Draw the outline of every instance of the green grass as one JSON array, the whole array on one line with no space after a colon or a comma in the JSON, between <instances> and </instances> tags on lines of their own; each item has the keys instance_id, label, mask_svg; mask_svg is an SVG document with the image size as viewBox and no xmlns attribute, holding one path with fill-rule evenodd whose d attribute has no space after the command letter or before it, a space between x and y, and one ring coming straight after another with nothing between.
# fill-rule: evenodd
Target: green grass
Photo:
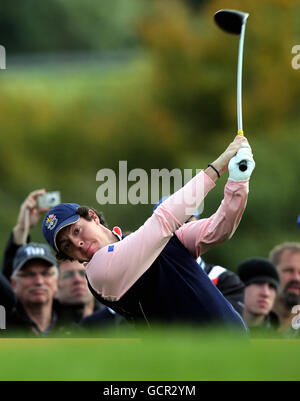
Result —
<instances>
[{"instance_id":1,"label":"green grass","mask_svg":"<svg viewBox=\"0 0 300 401\"><path fill-rule=\"evenodd\" d=\"M143 338L82 338L22 339L0 339L0 345L1 365L0 370L0 380L101 380L113 381L120 380L128 381L135 380L164 380L168 381L193 380L300 380L299 366L300 350L300 342L296 340L272 339L251 340L220 334L193 332L169 332L155 331Z\"/></svg>"}]
</instances>

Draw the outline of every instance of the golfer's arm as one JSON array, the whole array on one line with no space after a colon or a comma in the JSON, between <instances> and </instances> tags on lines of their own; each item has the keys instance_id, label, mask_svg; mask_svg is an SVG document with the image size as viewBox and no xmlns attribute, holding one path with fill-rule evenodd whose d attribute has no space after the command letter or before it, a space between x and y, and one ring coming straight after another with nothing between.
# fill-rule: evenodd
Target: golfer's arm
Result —
<instances>
[{"instance_id":1,"label":"golfer's arm","mask_svg":"<svg viewBox=\"0 0 300 401\"><path fill-rule=\"evenodd\" d=\"M102 295L105 299L115 300L119 299L141 276L152 264L161 252L173 234L191 215L194 209L199 206L210 189L214 188L214 182L203 172L201 172L182 188L170 197L158 207L150 218L136 231L126 237L121 241L100 249L94 256L87 267L87 276L92 287Z\"/></svg>"},{"instance_id":2,"label":"golfer's arm","mask_svg":"<svg viewBox=\"0 0 300 401\"><path fill-rule=\"evenodd\" d=\"M188 223L183 226L176 231L176 234L179 239L190 252L196 257L206 252L211 248L224 242L232 237L238 226L246 206L249 187L249 181L233 181L229 179L225 187L224 194L224 199L215 214L208 218Z\"/></svg>"}]
</instances>

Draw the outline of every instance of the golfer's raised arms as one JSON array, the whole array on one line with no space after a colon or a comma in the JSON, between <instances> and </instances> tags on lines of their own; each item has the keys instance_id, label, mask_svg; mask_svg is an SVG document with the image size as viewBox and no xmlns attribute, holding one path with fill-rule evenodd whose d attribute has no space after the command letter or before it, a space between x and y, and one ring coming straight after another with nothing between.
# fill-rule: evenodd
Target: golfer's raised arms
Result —
<instances>
[{"instance_id":1,"label":"golfer's raised arms","mask_svg":"<svg viewBox=\"0 0 300 401\"><path fill-rule=\"evenodd\" d=\"M191 215L191 211L198 207L214 184L204 172L200 172L197 176L192 179L187 185L170 197L159 206L148 220L136 231L121 241L101 249L97 252L87 266L87 276L92 287L105 298L111 300L118 300L141 276L153 263L174 233L178 233L178 237L195 257L215 245L223 242L232 236L240 220L246 205L248 190L248 182L233 182L229 180L226 186L224 200L216 213L208 219L201 220L193 224L189 223L180 228ZM194 195L198 195L195 201Z\"/></svg>"},{"instance_id":2,"label":"golfer's raised arms","mask_svg":"<svg viewBox=\"0 0 300 401\"><path fill-rule=\"evenodd\" d=\"M212 247L221 244L232 237L238 226L242 217L247 201L247 197L249 185L248 181L236 182L229 180L224 190L224 198L216 213L207 218L191 222L182 226L175 233L179 239L195 258L206 252Z\"/></svg>"}]
</instances>

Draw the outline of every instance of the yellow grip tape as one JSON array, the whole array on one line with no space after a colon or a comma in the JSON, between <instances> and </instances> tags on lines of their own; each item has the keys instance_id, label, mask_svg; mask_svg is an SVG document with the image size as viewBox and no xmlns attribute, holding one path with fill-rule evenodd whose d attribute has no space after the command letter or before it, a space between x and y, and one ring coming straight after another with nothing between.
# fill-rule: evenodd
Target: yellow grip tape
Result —
<instances>
[{"instance_id":1,"label":"yellow grip tape","mask_svg":"<svg viewBox=\"0 0 300 401\"><path fill-rule=\"evenodd\" d=\"M244 134L243 130L239 129L237 133L238 135L243 136L244 136Z\"/></svg>"}]
</instances>

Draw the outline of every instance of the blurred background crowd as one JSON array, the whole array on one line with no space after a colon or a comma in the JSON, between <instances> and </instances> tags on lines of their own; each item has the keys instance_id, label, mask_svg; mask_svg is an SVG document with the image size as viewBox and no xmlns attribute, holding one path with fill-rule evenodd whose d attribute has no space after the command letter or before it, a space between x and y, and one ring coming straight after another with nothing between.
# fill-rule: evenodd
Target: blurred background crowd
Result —
<instances>
[{"instance_id":1,"label":"blurred background crowd","mask_svg":"<svg viewBox=\"0 0 300 401\"><path fill-rule=\"evenodd\" d=\"M37 188L61 191L63 202L75 201L103 211L110 227L117 225L131 231L139 227L152 212L153 205L98 205L96 199L97 187L96 174L99 169L110 168L117 172L119 160L128 160L128 169L143 168L150 174L150 169L205 168L234 136L236 131L236 71L238 39L225 34L214 25L213 15L220 8L234 8L249 12L244 50L243 95L244 128L254 153L256 168L251 179L248 204L238 231L230 241L204 255L205 259L236 272L240 263L255 256L266 258L277 243L299 241L299 230L295 222L299 213L299 191L298 187L300 71L292 68L292 47L300 43L300 4L294 0L239 1L197 0L116 0L112 1L46 0L40 4L32 0L12 2L3 0L0 18L0 44L6 48L6 70L0 70L0 124L1 128L0 169L2 180L0 191L0 249L3 256L22 203L29 193ZM216 189L207 197L202 217L209 216L215 211L223 196L223 185L217 185ZM37 243L43 242L40 223L31 229L31 238Z\"/></svg>"}]
</instances>

